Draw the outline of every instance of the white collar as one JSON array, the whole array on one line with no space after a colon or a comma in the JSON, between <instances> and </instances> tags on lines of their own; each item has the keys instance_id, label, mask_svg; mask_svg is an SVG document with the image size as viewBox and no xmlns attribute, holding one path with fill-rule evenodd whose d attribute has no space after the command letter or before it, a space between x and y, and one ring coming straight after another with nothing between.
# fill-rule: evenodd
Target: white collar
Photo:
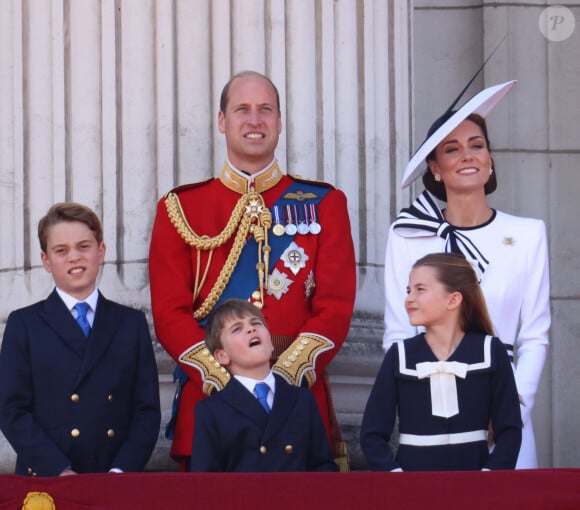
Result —
<instances>
[{"instance_id":1,"label":"white collar","mask_svg":"<svg viewBox=\"0 0 580 510\"><path fill-rule=\"evenodd\" d=\"M65 304L68 310L72 312L74 307L80 300L68 294L56 286L56 291ZM92 311L95 312L96 310L99 294L98 290L96 287L91 294L86 298L83 301L87 303Z\"/></svg>"},{"instance_id":2,"label":"white collar","mask_svg":"<svg viewBox=\"0 0 580 510\"><path fill-rule=\"evenodd\" d=\"M272 394L275 392L275 384L276 386L275 378L271 370L267 376L264 380L259 380L239 375L233 375L248 391L254 395L254 389L256 384L262 382L266 383L269 387Z\"/></svg>"},{"instance_id":3,"label":"white collar","mask_svg":"<svg viewBox=\"0 0 580 510\"><path fill-rule=\"evenodd\" d=\"M226 158L227 165L236 172L242 177L249 180L258 176L270 169L276 161L276 157L267 165L259 171L252 174L251 175L241 170L234 166L228 158Z\"/></svg>"}]
</instances>

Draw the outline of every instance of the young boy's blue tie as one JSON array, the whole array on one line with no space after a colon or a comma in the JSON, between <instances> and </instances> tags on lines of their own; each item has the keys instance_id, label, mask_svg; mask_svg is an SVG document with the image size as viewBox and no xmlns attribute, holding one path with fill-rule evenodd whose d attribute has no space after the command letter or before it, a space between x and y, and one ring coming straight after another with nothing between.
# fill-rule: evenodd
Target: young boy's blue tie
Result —
<instances>
[{"instance_id":1,"label":"young boy's blue tie","mask_svg":"<svg viewBox=\"0 0 580 510\"><path fill-rule=\"evenodd\" d=\"M266 383L262 382L256 384L254 390L256 394L257 398L259 402L267 413L270 414L270 408L267 401L267 397L269 392L269 387Z\"/></svg>"},{"instance_id":2,"label":"young boy's blue tie","mask_svg":"<svg viewBox=\"0 0 580 510\"><path fill-rule=\"evenodd\" d=\"M79 302L74 306L77 312L77 316L76 320L79 325L84 333L85 337L88 337L91 329L90 325L87 318L87 314L89 307L88 303L84 302Z\"/></svg>"}]
</instances>

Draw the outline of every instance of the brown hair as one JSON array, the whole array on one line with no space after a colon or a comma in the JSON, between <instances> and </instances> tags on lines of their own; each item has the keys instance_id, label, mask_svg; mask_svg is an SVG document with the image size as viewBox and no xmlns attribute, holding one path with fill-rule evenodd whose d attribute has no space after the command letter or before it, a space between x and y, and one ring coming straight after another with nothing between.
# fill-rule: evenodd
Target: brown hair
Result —
<instances>
[{"instance_id":1,"label":"brown hair","mask_svg":"<svg viewBox=\"0 0 580 510\"><path fill-rule=\"evenodd\" d=\"M494 335L492 324L484 297L479 284L479 280L475 271L469 262L461 255L453 253L431 253L416 261L412 268L429 266L434 269L438 281L443 284L448 292L459 292L463 296L460 314L461 328L465 331L481 332L490 335Z\"/></svg>"},{"instance_id":2,"label":"brown hair","mask_svg":"<svg viewBox=\"0 0 580 510\"><path fill-rule=\"evenodd\" d=\"M248 301L242 299L232 298L225 301L212 312L208 319L205 330L206 335L205 342L211 355L218 349L223 349L221 338L222 331L226 321L234 317L239 318L250 316L258 318L266 325L265 319L260 309Z\"/></svg>"},{"instance_id":3,"label":"brown hair","mask_svg":"<svg viewBox=\"0 0 580 510\"><path fill-rule=\"evenodd\" d=\"M38 224L38 237L41 249L46 254L48 234L49 229L57 224L64 222L79 222L85 224L93 233L99 246L103 241L103 232L101 223L97 215L89 208L79 203L68 202L54 204L49 210L46 215L42 217Z\"/></svg>"},{"instance_id":4,"label":"brown hair","mask_svg":"<svg viewBox=\"0 0 580 510\"><path fill-rule=\"evenodd\" d=\"M255 71L247 70L238 73L231 77L229 81L224 85L220 98L220 110L224 115L226 111L229 98L229 90L232 84L236 79L246 77L258 77L263 79L270 84L272 88L275 93L278 113L280 113L280 100L279 93L277 88L271 80L266 76L262 74Z\"/></svg>"},{"instance_id":5,"label":"brown hair","mask_svg":"<svg viewBox=\"0 0 580 510\"><path fill-rule=\"evenodd\" d=\"M442 181L435 181L434 176L428 166L423 176L423 182L426 189L439 199L443 201L447 201L445 186ZM485 119L479 114L472 113L465 118L478 126L481 130L487 145L488 150L491 154L491 148ZM497 187L497 169L493 158L491 158L492 167L494 171L490 176L484 187L485 194L488 195L495 191ZM447 118L442 119L438 119L430 129L428 136L430 136ZM426 161L435 160L436 148L426 156Z\"/></svg>"}]
</instances>

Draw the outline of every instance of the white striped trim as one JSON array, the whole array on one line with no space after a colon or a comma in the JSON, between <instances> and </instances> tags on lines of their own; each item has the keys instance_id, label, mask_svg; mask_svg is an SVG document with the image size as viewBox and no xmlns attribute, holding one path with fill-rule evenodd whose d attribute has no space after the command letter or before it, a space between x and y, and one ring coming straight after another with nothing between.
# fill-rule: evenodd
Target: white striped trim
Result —
<instances>
[{"instance_id":1,"label":"white striped trim","mask_svg":"<svg viewBox=\"0 0 580 510\"><path fill-rule=\"evenodd\" d=\"M486 335L484 342L483 354L484 356L483 360L484 361L468 365L467 371L479 370L491 367L491 344L492 338L490 335ZM397 343L399 363L399 370L401 374L418 377L418 373L416 369L408 368L407 366L405 349L404 348L403 341L398 341Z\"/></svg>"},{"instance_id":2,"label":"white striped trim","mask_svg":"<svg viewBox=\"0 0 580 510\"><path fill-rule=\"evenodd\" d=\"M400 434L399 443L403 445L422 446L436 446L467 443L487 440L487 430L476 430L467 432L447 434L429 435L418 435L402 433Z\"/></svg>"},{"instance_id":3,"label":"white striped trim","mask_svg":"<svg viewBox=\"0 0 580 510\"><path fill-rule=\"evenodd\" d=\"M484 361L482 362L469 365L468 371L470 371L488 368L491 366L491 346L492 336L486 335L484 342Z\"/></svg>"}]
</instances>

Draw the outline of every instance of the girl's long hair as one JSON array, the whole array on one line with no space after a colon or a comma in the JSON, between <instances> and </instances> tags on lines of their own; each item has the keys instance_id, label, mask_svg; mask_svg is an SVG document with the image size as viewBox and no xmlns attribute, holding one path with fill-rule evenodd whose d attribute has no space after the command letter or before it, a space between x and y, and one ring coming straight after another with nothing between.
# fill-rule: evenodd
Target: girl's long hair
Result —
<instances>
[{"instance_id":1,"label":"girl's long hair","mask_svg":"<svg viewBox=\"0 0 580 510\"><path fill-rule=\"evenodd\" d=\"M432 267L435 271L437 280L446 287L448 292L460 292L463 298L460 315L461 326L464 331L480 332L490 335L494 335L492 324L484 297L479 284L479 279L472 265L461 255L450 253L431 253L416 261L413 267Z\"/></svg>"}]
</instances>

